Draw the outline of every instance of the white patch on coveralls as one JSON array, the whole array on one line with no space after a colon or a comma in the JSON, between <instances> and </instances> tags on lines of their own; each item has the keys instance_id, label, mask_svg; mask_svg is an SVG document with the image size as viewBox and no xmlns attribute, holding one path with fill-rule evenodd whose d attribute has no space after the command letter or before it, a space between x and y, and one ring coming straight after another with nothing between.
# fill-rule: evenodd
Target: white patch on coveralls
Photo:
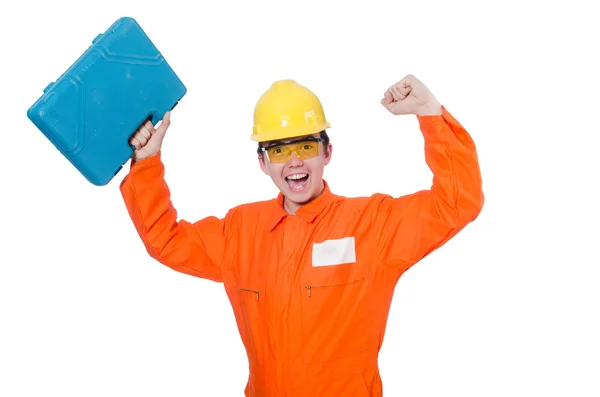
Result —
<instances>
[{"instance_id":1,"label":"white patch on coveralls","mask_svg":"<svg viewBox=\"0 0 600 397\"><path fill-rule=\"evenodd\" d=\"M356 262L355 243L355 237L347 237L341 239L327 240L321 243L313 243L312 260L312 267L329 266Z\"/></svg>"}]
</instances>

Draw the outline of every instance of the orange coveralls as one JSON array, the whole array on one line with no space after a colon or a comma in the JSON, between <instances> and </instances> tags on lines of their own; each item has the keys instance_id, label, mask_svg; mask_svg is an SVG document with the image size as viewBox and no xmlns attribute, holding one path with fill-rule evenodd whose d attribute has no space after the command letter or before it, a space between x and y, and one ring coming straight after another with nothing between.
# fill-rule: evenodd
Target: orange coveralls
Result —
<instances>
[{"instance_id":1,"label":"orange coveralls","mask_svg":"<svg viewBox=\"0 0 600 397\"><path fill-rule=\"evenodd\" d=\"M266 201L241 205L229 210L224 218L208 217L193 223L183 220L177 221L177 214L171 202L160 154L134 163L121 185L121 192L132 220L149 254L159 262L177 271L222 283L231 303L241 338L247 352L250 371L244 395L255 397L382 397L382 385L377 362L395 286L403 272L451 238L479 215L484 202L481 177L475 145L467 131L443 107L443 115L417 117L424 137L426 161L434 176L431 189L396 198L383 194L375 194L369 197L347 198L333 194L327 183L323 194L300 209L294 217L282 209L282 196Z\"/></svg>"}]
</instances>

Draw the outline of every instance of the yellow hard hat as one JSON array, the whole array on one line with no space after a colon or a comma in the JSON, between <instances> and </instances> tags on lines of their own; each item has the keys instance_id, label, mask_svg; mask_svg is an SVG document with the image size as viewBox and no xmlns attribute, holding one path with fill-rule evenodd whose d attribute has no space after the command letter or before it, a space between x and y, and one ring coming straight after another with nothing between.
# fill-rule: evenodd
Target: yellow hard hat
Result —
<instances>
[{"instance_id":1,"label":"yellow hard hat","mask_svg":"<svg viewBox=\"0 0 600 397\"><path fill-rule=\"evenodd\" d=\"M274 82L270 88L258 99L254 112L254 125L251 140L259 142L283 139L317 133L331 127L326 118L320 100L312 91L290 79Z\"/></svg>"}]
</instances>

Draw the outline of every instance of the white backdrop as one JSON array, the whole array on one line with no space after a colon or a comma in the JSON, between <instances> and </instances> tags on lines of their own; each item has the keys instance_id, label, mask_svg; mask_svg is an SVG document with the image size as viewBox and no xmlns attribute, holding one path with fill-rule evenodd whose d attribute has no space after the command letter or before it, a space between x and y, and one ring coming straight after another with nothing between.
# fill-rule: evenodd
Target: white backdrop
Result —
<instances>
[{"instance_id":1,"label":"white backdrop","mask_svg":"<svg viewBox=\"0 0 600 397\"><path fill-rule=\"evenodd\" d=\"M255 1L201 2L108 1L91 5L59 0L52 2L21 2L3 7L0 39L2 51L2 116L0 281L0 396L242 396L247 374L246 359L222 285L174 272L148 257L125 210L118 187L129 168L128 163L108 186L96 187L85 181L26 117L27 107L119 16L135 17L188 88L188 93L174 111L163 149L167 178L179 216L192 221L208 215L223 216L232 205L273 197L278 192L256 163L255 146L249 139L255 102L274 80L290 77L312 89L321 99L332 125L333 160L324 173L334 193L351 196L383 192L397 195L431 187L431 174L425 163L421 135L414 116L392 116L378 103L385 89L409 73L415 74L471 133L478 147L487 202L479 218L448 244L412 268L398 283L380 361L385 396L600 396L599 287L598 222L598 97L600 64L596 56L600 29L588 2L521 2L413 1L334 2L330 1L278 2Z\"/></svg>"}]
</instances>

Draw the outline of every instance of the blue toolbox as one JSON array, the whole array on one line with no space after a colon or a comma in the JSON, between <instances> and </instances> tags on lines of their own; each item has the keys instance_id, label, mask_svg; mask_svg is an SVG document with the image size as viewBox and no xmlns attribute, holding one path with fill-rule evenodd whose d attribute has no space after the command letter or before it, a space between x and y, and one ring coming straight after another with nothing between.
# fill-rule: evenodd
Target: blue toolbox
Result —
<instances>
[{"instance_id":1,"label":"blue toolbox","mask_svg":"<svg viewBox=\"0 0 600 397\"><path fill-rule=\"evenodd\" d=\"M129 140L139 126L149 119L156 125L163 117L166 112L172 110L186 93L186 87L136 21L129 17L121 17L103 33L97 36L90 47L54 82L50 83L43 91L43 95L28 109L27 116L68 161L91 183L98 186L107 185L132 156L134 148L129 144Z\"/></svg>"}]
</instances>

